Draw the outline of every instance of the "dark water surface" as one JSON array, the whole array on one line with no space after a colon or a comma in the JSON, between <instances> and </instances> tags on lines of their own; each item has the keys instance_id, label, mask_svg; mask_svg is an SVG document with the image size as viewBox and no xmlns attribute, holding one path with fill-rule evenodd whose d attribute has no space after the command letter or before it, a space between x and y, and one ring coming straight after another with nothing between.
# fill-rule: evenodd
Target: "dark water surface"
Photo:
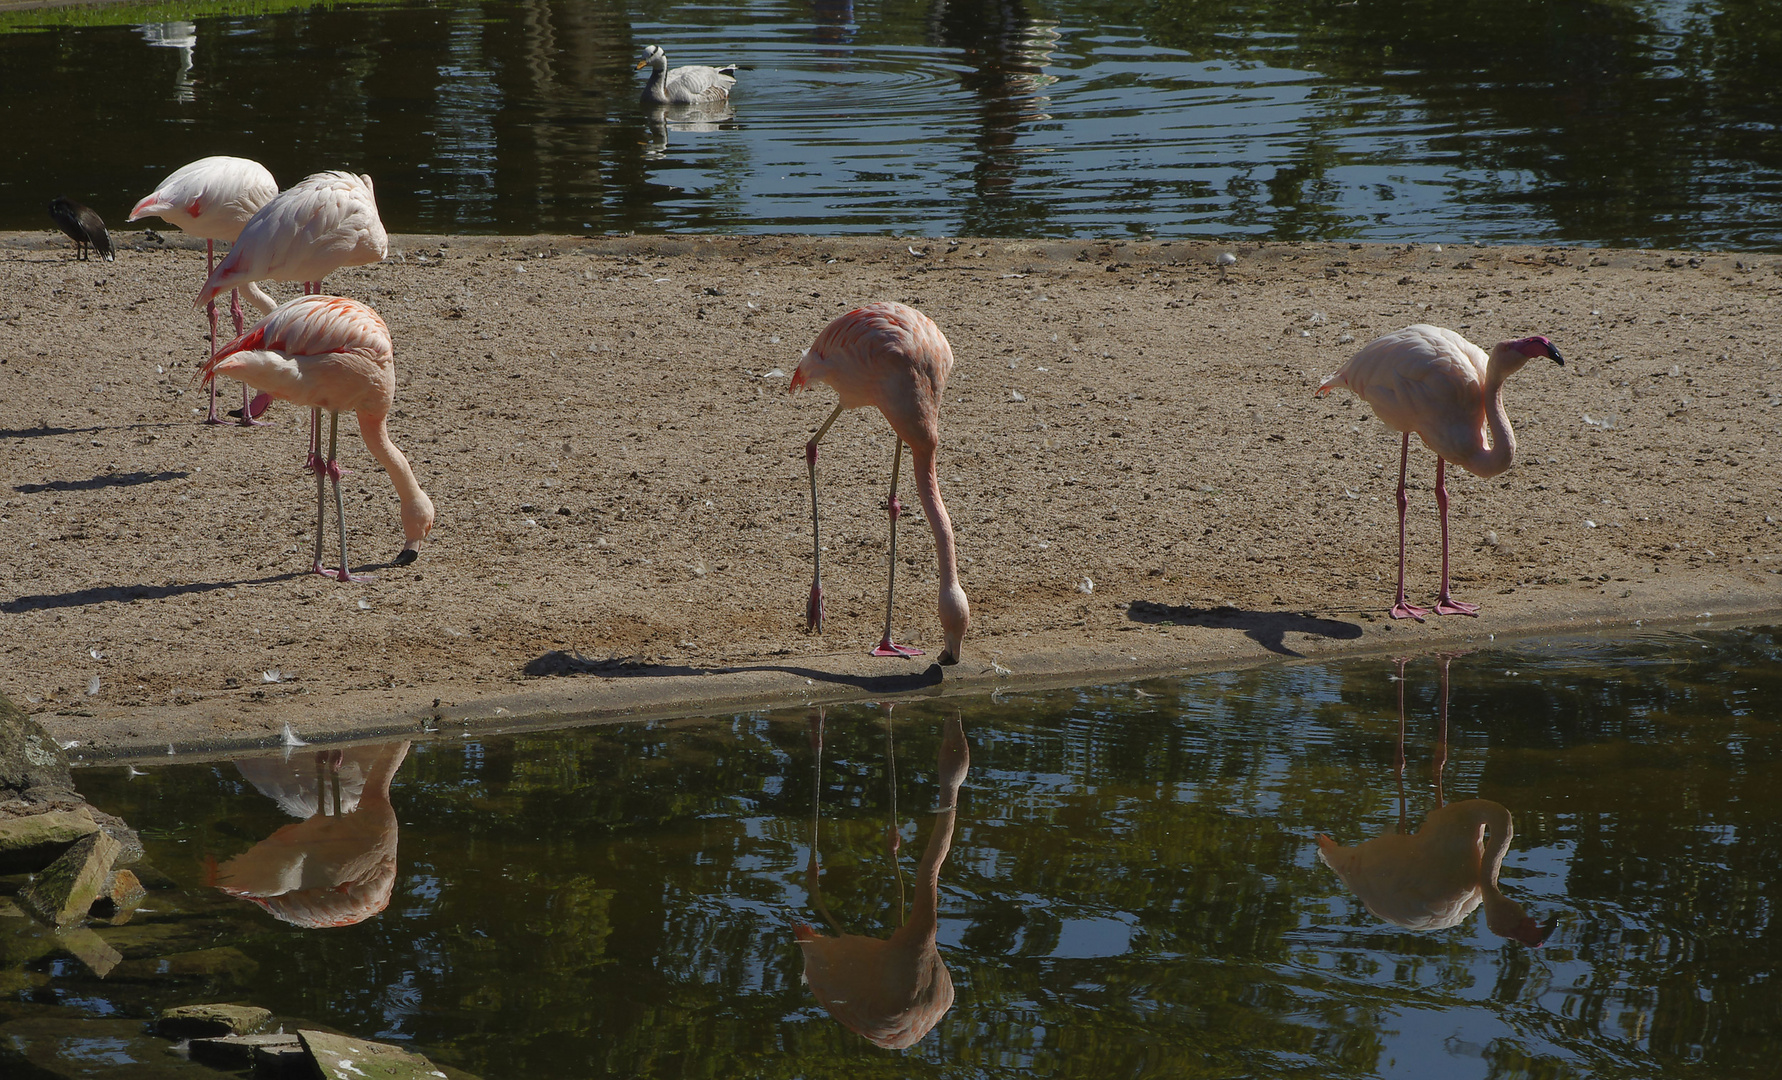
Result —
<instances>
[{"instance_id":1,"label":"dark water surface","mask_svg":"<svg viewBox=\"0 0 1782 1080\"><path fill-rule=\"evenodd\" d=\"M0 111L7 137L0 177L0 228L47 228L46 201L61 192L91 204L113 225L173 167L216 152L262 159L285 185L319 169L345 167L373 174L387 224L400 231L517 233L651 231L970 234L1021 237L1128 235L1439 241L1472 240L1778 249L1782 235L1782 18L1763 0L1368 0L1115 0L828 0L674 5L606 0L450 0L292 6L286 0L216 1L0 14ZM729 107L650 114L638 104L637 56L654 42L675 62L745 65Z\"/></svg>"},{"instance_id":2,"label":"dark water surface","mask_svg":"<svg viewBox=\"0 0 1782 1080\"><path fill-rule=\"evenodd\" d=\"M80 772L82 790L144 831L150 863L173 879L128 926L99 930L127 959L104 982L52 954L8 975L0 1020L57 1005L73 1016L144 1016L157 1005L226 998L405 1045L487 1077L672 1076L1773 1077L1782 997L1777 868L1782 859L1782 631L1763 630L1578 640L1408 660L1312 664L968 702L829 708L816 752L816 714L801 711L319 751L230 763L172 765L130 778L113 766ZM1412 930L1385 922L1319 858L1319 833L1346 847L1398 831L1401 821L1420 838L1371 844L1371 875L1352 875L1376 911L1403 910L1409 887L1449 913ZM1477 895L1478 824L1509 838L1499 886ZM886 1006L862 979L920 974L927 990ZM916 1040L907 1050L881 1050L839 1020L855 1029ZM803 925L856 937L799 945ZM943 779L963 780L954 813Z\"/></svg>"}]
</instances>

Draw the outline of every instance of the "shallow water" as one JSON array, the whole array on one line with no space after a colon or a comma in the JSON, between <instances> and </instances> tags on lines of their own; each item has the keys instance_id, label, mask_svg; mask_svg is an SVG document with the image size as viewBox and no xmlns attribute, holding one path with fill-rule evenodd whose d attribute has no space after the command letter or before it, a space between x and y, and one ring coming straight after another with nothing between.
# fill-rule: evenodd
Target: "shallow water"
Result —
<instances>
[{"instance_id":1,"label":"shallow water","mask_svg":"<svg viewBox=\"0 0 1782 1080\"><path fill-rule=\"evenodd\" d=\"M171 878L129 926L99 930L127 959L103 982L54 952L9 975L0 1020L46 1004L80 1016L143 1016L159 1004L225 998L407 1045L487 1077L618 1075L1256 1076L1772 1076L1779 999L1775 868L1782 843L1782 634L1769 630L1570 640L1405 661L1310 664L975 701L833 708L805 711L355 748L244 761L80 772L83 791L142 830L152 864ZM1460 909L1457 925L1411 931L1383 921L1318 858L1319 833L1350 846L1399 828L1437 832L1445 815L1502 807L1514 824L1499 883L1508 908ZM819 1005L821 991L857 1031L886 1032L900 1008L861 1017L860 965L894 961L947 972L955 995L917 994L908 1050L880 1050ZM955 813L939 813L944 732L956 718L970 755ZM800 925L832 933L885 938L907 920L905 948L797 944ZM937 834L952 839L931 892L920 876ZM1427 880L1441 860L1426 852L1396 870L1401 881ZM923 895L938 913L932 947L921 944Z\"/></svg>"},{"instance_id":2,"label":"shallow water","mask_svg":"<svg viewBox=\"0 0 1782 1080\"><path fill-rule=\"evenodd\" d=\"M1782 146L1773 92L1782 49L1770 5L1753 2L1372 2L1365 4L975 0L667 5L570 0L457 0L293 6L281 0L210 2L0 14L0 95L8 125L8 161L0 173L0 228L48 228L44 204L59 192L92 204L113 226L175 166L214 152L262 159L286 185L317 169L347 167L374 175L385 219L396 231L535 233L674 231L955 234L1036 237L1135 235L1447 242L1469 240L1756 248L1782 247ZM663 44L672 63L741 63L745 70L728 107L651 114L639 106L636 58L647 43Z\"/></svg>"}]
</instances>

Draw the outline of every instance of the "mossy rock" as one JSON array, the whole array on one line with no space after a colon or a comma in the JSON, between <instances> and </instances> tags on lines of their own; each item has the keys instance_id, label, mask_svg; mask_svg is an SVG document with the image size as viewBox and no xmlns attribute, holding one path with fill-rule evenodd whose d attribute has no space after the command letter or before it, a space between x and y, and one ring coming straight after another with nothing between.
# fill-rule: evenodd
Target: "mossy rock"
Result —
<instances>
[{"instance_id":1,"label":"mossy rock","mask_svg":"<svg viewBox=\"0 0 1782 1080\"><path fill-rule=\"evenodd\" d=\"M253 1006L233 1004L196 1004L165 1009L156 1021L156 1032L171 1038L205 1038L249 1035L259 1030L272 1016L268 1010Z\"/></svg>"}]
</instances>

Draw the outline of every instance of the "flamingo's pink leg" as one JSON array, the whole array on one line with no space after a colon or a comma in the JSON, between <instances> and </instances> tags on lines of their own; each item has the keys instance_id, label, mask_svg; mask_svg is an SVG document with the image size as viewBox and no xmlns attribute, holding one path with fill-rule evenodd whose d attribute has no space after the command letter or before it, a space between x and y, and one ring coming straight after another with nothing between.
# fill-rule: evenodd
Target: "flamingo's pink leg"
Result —
<instances>
[{"instance_id":1,"label":"flamingo's pink leg","mask_svg":"<svg viewBox=\"0 0 1782 1080\"><path fill-rule=\"evenodd\" d=\"M807 443L806 454L812 501L813 543L813 584L807 604L807 632L822 632L824 618L824 610L820 577L820 556L821 552L816 473L816 465L819 443L843 409L839 403L824 423Z\"/></svg>"},{"instance_id":2,"label":"flamingo's pink leg","mask_svg":"<svg viewBox=\"0 0 1782 1080\"><path fill-rule=\"evenodd\" d=\"M1434 609L1437 614L1446 615L1453 614L1476 615L1480 605L1455 600L1450 596L1449 562L1448 498L1445 486L1445 460L1439 457L1436 482L1436 496L1440 514L1442 537L1442 582L1438 602Z\"/></svg>"},{"instance_id":3,"label":"flamingo's pink leg","mask_svg":"<svg viewBox=\"0 0 1782 1080\"><path fill-rule=\"evenodd\" d=\"M320 568L320 552L318 543L317 568L319 573L342 582L362 582L374 580L374 576L362 574L356 576L351 574L346 545L346 531L344 517L344 502L339 482L344 472L337 466L338 412L332 412L328 455L325 471L332 482L337 518L337 530L339 535L341 560L339 571ZM321 488L320 474L318 474L318 492ZM318 412L318 440L319 444L319 416Z\"/></svg>"},{"instance_id":4,"label":"flamingo's pink leg","mask_svg":"<svg viewBox=\"0 0 1782 1080\"><path fill-rule=\"evenodd\" d=\"M210 329L210 352L213 357L222 345L218 338L218 315L214 299L205 305ZM216 380L212 378L209 391L209 410L203 424L216 425L228 423L217 414L216 398L217 394ZM214 270L214 242L207 239L207 271Z\"/></svg>"},{"instance_id":5,"label":"flamingo's pink leg","mask_svg":"<svg viewBox=\"0 0 1782 1080\"><path fill-rule=\"evenodd\" d=\"M890 524L889 563L885 630L881 641L870 653L876 657L910 657L922 655L922 650L908 646L896 645L891 638L896 560L896 539L897 525L902 509L896 493L903 446L900 438L895 440L893 469L887 507Z\"/></svg>"},{"instance_id":6,"label":"flamingo's pink leg","mask_svg":"<svg viewBox=\"0 0 1782 1080\"><path fill-rule=\"evenodd\" d=\"M319 408L312 408L310 447L304 467L304 471L314 474L320 478L325 471L324 463L320 453ZM320 541L318 537L317 563L320 563Z\"/></svg>"},{"instance_id":7,"label":"flamingo's pink leg","mask_svg":"<svg viewBox=\"0 0 1782 1080\"><path fill-rule=\"evenodd\" d=\"M266 410L270 402L270 395L262 393L257 395L253 394L245 382L242 387L243 403L238 423L242 426L263 426L267 422L256 419ZM236 335L240 335L246 326L238 290L231 290L231 313Z\"/></svg>"},{"instance_id":8,"label":"flamingo's pink leg","mask_svg":"<svg viewBox=\"0 0 1782 1080\"><path fill-rule=\"evenodd\" d=\"M1403 434L1401 445L1401 468L1396 498L1399 521L1399 567L1396 601L1388 614L1395 619L1412 618L1422 622L1428 614L1428 610L1409 604L1405 594L1406 540L1406 514L1408 503L1405 483L1408 458L1408 446L1409 432Z\"/></svg>"},{"instance_id":9,"label":"flamingo's pink leg","mask_svg":"<svg viewBox=\"0 0 1782 1080\"><path fill-rule=\"evenodd\" d=\"M312 407L310 447L305 469L316 476L317 506L316 541L311 570L318 575L328 575L322 564L323 539L325 527L325 478L326 470L320 454L319 407Z\"/></svg>"}]
</instances>

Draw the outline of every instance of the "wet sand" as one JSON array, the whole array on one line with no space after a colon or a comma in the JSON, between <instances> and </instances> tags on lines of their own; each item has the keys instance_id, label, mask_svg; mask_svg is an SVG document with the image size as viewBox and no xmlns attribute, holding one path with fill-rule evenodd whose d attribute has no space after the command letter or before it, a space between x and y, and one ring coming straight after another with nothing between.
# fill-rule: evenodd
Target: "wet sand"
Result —
<instances>
[{"instance_id":1,"label":"wet sand","mask_svg":"<svg viewBox=\"0 0 1782 1080\"><path fill-rule=\"evenodd\" d=\"M309 740L385 732L460 731L911 694L952 694L1341 655L1473 648L1512 636L1748 618L1782 610L1782 256L1538 248L755 237L395 237L389 262L332 276L330 288L376 306L395 334L400 385L390 429L439 509L436 530L414 566L383 567L402 545L395 491L342 418L350 553L377 581L347 586L309 574L315 509L303 458L308 416L281 403L264 429L201 426L205 321L189 304L203 275L203 247L169 230L161 243L124 231L117 262L75 262L68 242L47 233L0 233L0 443L7 450L0 520L13 550L0 575L0 689L89 759L268 744L289 724ZM1398 439L1345 391L1314 400L1316 385L1369 337L1420 320L1456 328L1482 344L1538 332L1554 338L1568 364L1532 363L1504 393L1520 443L1515 467L1491 481L1451 472L1454 592L1485 610L1420 624L1387 620L1395 572ZM866 657L882 631L890 430L875 412L848 413L831 430L820 462L829 625L821 637L802 632L811 558L803 443L833 405L832 392L785 393L801 351L831 317L877 298L914 303L941 324L957 356L943 411L940 473L974 617L961 665L940 669L932 539L910 490L900 534L895 634L930 650L915 661ZM1440 580L1433 456L1412 442L1409 581L1413 602L1431 603ZM1240 260L1223 281L1211 259L1225 249Z\"/></svg>"}]
</instances>

